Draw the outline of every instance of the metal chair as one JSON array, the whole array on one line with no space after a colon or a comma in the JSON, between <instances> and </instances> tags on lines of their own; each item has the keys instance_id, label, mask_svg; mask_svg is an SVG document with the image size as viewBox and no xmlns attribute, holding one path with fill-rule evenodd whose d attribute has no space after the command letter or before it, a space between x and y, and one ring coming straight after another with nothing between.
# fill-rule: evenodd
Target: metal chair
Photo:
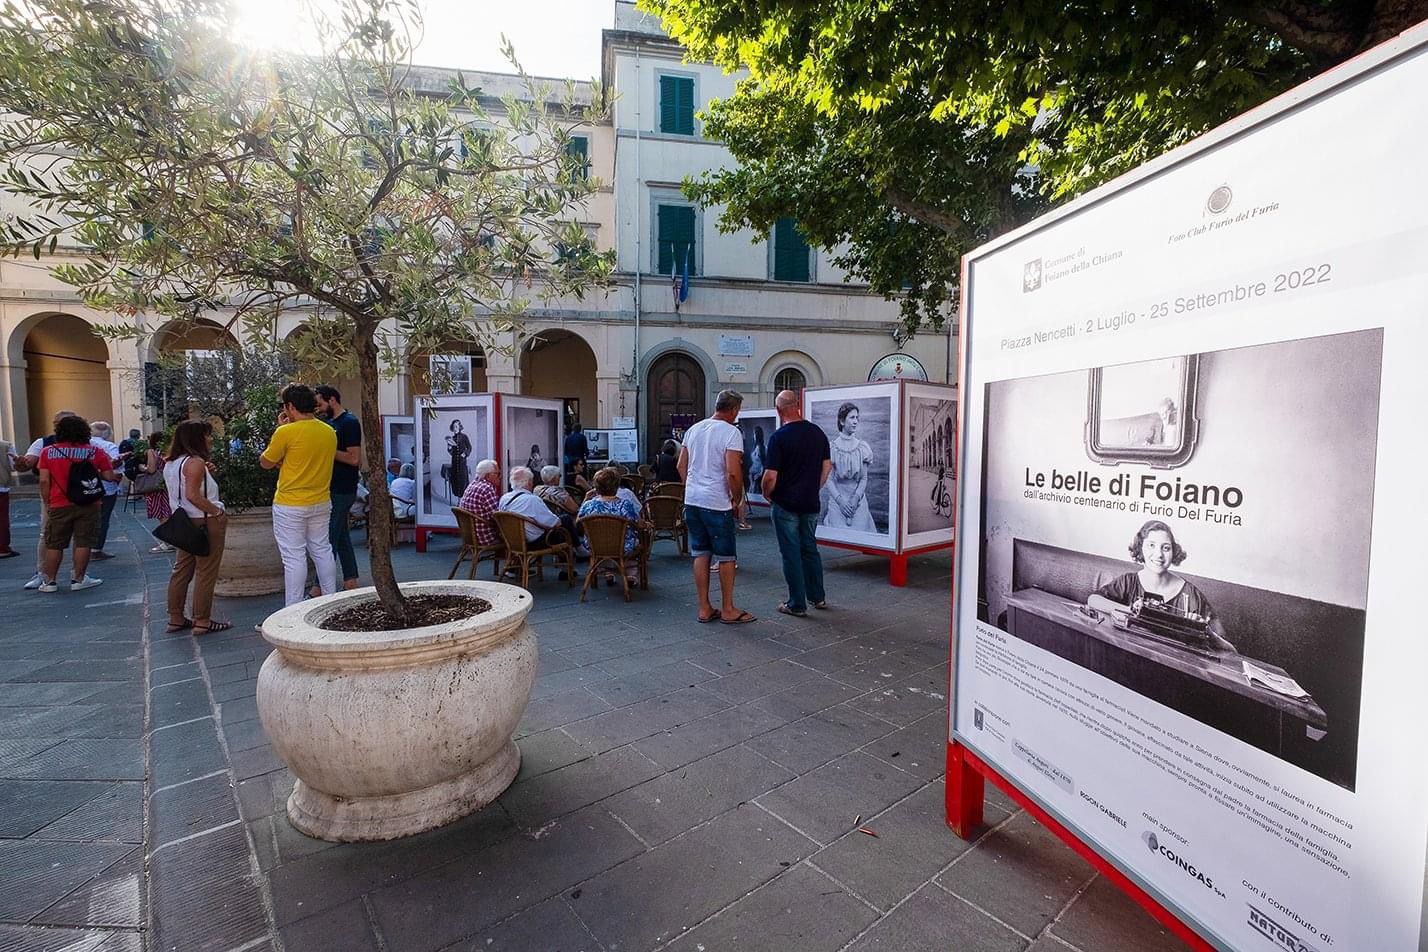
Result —
<instances>
[{"instance_id":1,"label":"metal chair","mask_svg":"<svg viewBox=\"0 0 1428 952\"><path fill-rule=\"evenodd\" d=\"M569 535L563 527L558 526L547 530L532 519L513 512L498 511L492 515L499 534L505 545L507 570L519 564L522 588L529 586L531 564L535 565L537 578L543 580L543 558L548 555L565 564L568 584L573 587L575 580L574 548ZM546 546L533 548L524 530L528 524L545 533Z\"/></svg>"},{"instance_id":2,"label":"metal chair","mask_svg":"<svg viewBox=\"0 0 1428 952\"><path fill-rule=\"evenodd\" d=\"M668 539L676 542L680 554L688 554L687 528L682 517L683 511L683 500L673 496L657 494L646 499L644 506L645 518L652 524L651 537L651 544L661 539Z\"/></svg>"},{"instance_id":3,"label":"metal chair","mask_svg":"<svg viewBox=\"0 0 1428 952\"><path fill-rule=\"evenodd\" d=\"M624 600L628 603L631 599L627 561L633 560L638 573L638 582L641 590L648 590L648 541L642 538L634 551L627 553L625 549L626 534L632 523L623 517L609 514L595 514L583 517L577 524L584 533L590 553L590 562L582 588L581 601L585 600L588 590L595 581L602 566L617 570L624 589Z\"/></svg>"},{"instance_id":4,"label":"metal chair","mask_svg":"<svg viewBox=\"0 0 1428 952\"><path fill-rule=\"evenodd\" d=\"M474 515L466 510L452 507L452 511L457 521L461 537L462 547L447 579L454 577L462 562L468 557L472 560L468 579L474 579L481 559L488 557L492 558L495 579L501 577L505 548L500 542L485 544L480 543L476 536ZM393 526L395 531L395 520Z\"/></svg>"}]
</instances>

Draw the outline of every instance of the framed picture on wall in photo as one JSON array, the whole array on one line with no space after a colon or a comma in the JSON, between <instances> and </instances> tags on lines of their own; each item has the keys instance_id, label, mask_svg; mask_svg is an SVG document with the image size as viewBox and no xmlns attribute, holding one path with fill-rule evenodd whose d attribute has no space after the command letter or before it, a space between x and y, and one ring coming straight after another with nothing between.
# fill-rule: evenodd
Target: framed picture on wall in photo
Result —
<instances>
[{"instance_id":1,"label":"framed picture on wall in photo","mask_svg":"<svg viewBox=\"0 0 1428 952\"><path fill-rule=\"evenodd\" d=\"M904 382L903 387L903 488L901 550L907 550L951 542L953 538L953 515L956 485L955 455L957 402L956 388L944 385Z\"/></svg>"},{"instance_id":2,"label":"framed picture on wall in photo","mask_svg":"<svg viewBox=\"0 0 1428 952\"><path fill-rule=\"evenodd\" d=\"M562 400L512 396L502 394L501 401L502 429L501 435L502 471L507 478L514 467L523 466L530 468L539 482L541 469L548 464L560 467L562 446L565 434L564 417L564 404Z\"/></svg>"},{"instance_id":3,"label":"framed picture on wall in photo","mask_svg":"<svg viewBox=\"0 0 1428 952\"><path fill-rule=\"evenodd\" d=\"M897 551L897 513L900 496L899 436L901 411L900 382L809 389L804 392L805 418L821 428L829 439L832 471L820 494L819 539L889 551Z\"/></svg>"},{"instance_id":4,"label":"framed picture on wall in photo","mask_svg":"<svg viewBox=\"0 0 1428 952\"><path fill-rule=\"evenodd\" d=\"M483 459L495 458L496 445L494 419L495 397L490 394L438 396L419 398L416 404L414 429L417 489L417 524L424 527L455 528L457 523L450 509L457 505L474 474L475 465Z\"/></svg>"},{"instance_id":5,"label":"framed picture on wall in photo","mask_svg":"<svg viewBox=\"0 0 1428 952\"><path fill-rule=\"evenodd\" d=\"M761 483L765 465L768 440L778 427L777 411L771 409L741 409L736 422L743 438L743 462L745 491L749 503L755 505L769 505L761 491Z\"/></svg>"}]
</instances>

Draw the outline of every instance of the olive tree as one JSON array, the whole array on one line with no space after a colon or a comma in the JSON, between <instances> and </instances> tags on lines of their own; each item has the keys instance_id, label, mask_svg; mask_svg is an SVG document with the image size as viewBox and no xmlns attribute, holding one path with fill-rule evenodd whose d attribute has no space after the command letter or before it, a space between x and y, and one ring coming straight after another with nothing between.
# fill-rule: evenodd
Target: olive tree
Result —
<instances>
[{"instance_id":1,"label":"olive tree","mask_svg":"<svg viewBox=\"0 0 1428 952\"><path fill-rule=\"evenodd\" d=\"M436 91L408 63L420 12L396 0L344 0L320 25L321 51L310 55L264 54L234 44L231 9L221 0L10 0L0 5L0 185L23 207L0 225L0 239L9 251L43 257L68 247L73 252L52 268L90 307L126 316L104 332L115 335L149 335L155 322L220 317L244 346L271 344L279 314L297 308L308 326L293 353L309 372L358 375L371 512L370 553L373 582L387 612L401 622L407 615L390 560L390 504L386 488L377 390L379 374L394 374L408 354L433 351L451 340L488 341L515 326L532 301L579 294L608 277L613 257L597 251L579 220L582 205L598 186L569 147L572 129L601 118L601 93L537 83L521 71L507 44L520 91L497 99L457 75Z\"/></svg>"}]
</instances>

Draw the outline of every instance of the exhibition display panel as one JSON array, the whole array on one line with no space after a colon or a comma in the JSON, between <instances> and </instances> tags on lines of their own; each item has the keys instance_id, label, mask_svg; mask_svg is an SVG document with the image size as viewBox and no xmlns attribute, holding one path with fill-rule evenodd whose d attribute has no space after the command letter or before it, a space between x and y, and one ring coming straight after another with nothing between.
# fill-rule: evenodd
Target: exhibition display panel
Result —
<instances>
[{"instance_id":1,"label":"exhibition display panel","mask_svg":"<svg viewBox=\"0 0 1428 952\"><path fill-rule=\"evenodd\" d=\"M414 417L409 415L382 415L384 458L388 460L396 459L403 465L410 464L415 467L416 461L415 446Z\"/></svg>"},{"instance_id":2,"label":"exhibition display panel","mask_svg":"<svg viewBox=\"0 0 1428 952\"><path fill-rule=\"evenodd\" d=\"M479 461L488 458L499 459L495 421L498 409L497 394L458 394L416 397L413 408L417 477L417 499L416 520L419 542L424 548L425 534L419 530L439 529L455 530L457 523L450 509L458 505Z\"/></svg>"},{"instance_id":3,"label":"exhibition display panel","mask_svg":"<svg viewBox=\"0 0 1428 952\"><path fill-rule=\"evenodd\" d=\"M899 380L834 387L811 388L803 392L804 417L822 429L829 439L832 472L822 491L817 536L821 544L889 557L891 584L904 585L907 556L953 546L954 455L957 390L951 386Z\"/></svg>"},{"instance_id":4,"label":"exhibition display panel","mask_svg":"<svg viewBox=\"0 0 1428 952\"><path fill-rule=\"evenodd\" d=\"M736 422L743 438L743 461L746 498L751 505L760 506L770 505L760 490L764 471L768 440L779 427L777 411L772 409L741 409Z\"/></svg>"},{"instance_id":5,"label":"exhibition display panel","mask_svg":"<svg viewBox=\"0 0 1428 952\"><path fill-rule=\"evenodd\" d=\"M561 466L565 428L563 420L564 401L557 399L545 399L504 394L498 394L501 424L498 443L501 455L498 459L502 467L503 478L508 479L510 471L517 466L526 466L532 470L538 484L540 480L540 469L546 465Z\"/></svg>"},{"instance_id":6,"label":"exhibition display panel","mask_svg":"<svg viewBox=\"0 0 1428 952\"><path fill-rule=\"evenodd\" d=\"M1190 944L1200 949L1410 952L1424 948L1428 842L1428 768L1416 727L1428 714L1428 645L1411 598L1426 573L1417 413L1427 402L1428 194L1404 187L1396 171L1428 145L1423 125L1395 120L1395 107L1428 87L1428 30L1419 28L963 258L957 521L947 791L948 822L965 837L980 820L983 777L1003 788Z\"/></svg>"}]
</instances>

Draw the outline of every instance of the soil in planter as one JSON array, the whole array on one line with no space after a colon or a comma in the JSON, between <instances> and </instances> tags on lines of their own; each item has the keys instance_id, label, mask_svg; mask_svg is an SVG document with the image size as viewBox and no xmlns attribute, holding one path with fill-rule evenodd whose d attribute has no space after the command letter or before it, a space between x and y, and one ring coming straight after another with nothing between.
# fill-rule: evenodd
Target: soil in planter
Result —
<instances>
[{"instance_id":1,"label":"soil in planter","mask_svg":"<svg viewBox=\"0 0 1428 952\"><path fill-rule=\"evenodd\" d=\"M379 600L373 598L343 609L323 619L319 627L325 630L344 631L387 631L430 626L462 620L491 610L491 604L484 599L472 596L448 594L406 596L407 622L400 623L387 614Z\"/></svg>"}]
</instances>

